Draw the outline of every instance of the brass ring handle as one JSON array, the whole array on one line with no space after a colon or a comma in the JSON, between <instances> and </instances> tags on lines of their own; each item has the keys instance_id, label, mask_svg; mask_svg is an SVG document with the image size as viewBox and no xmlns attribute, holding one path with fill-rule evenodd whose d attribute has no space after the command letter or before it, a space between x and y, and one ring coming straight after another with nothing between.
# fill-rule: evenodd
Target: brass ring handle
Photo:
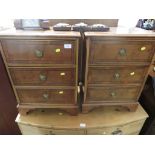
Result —
<instances>
[{"instance_id":1,"label":"brass ring handle","mask_svg":"<svg viewBox=\"0 0 155 155\"><path fill-rule=\"evenodd\" d=\"M35 52L36 57L40 58L43 57L43 51L37 50Z\"/></svg>"},{"instance_id":2,"label":"brass ring handle","mask_svg":"<svg viewBox=\"0 0 155 155\"><path fill-rule=\"evenodd\" d=\"M111 92L111 96L114 97L116 96L116 93L115 92Z\"/></svg>"},{"instance_id":3,"label":"brass ring handle","mask_svg":"<svg viewBox=\"0 0 155 155\"><path fill-rule=\"evenodd\" d=\"M112 132L111 134L114 135L122 135L123 134L122 130L117 129L117 130Z\"/></svg>"},{"instance_id":4,"label":"brass ring handle","mask_svg":"<svg viewBox=\"0 0 155 155\"><path fill-rule=\"evenodd\" d=\"M120 74L119 73L115 73L114 76L115 79L119 79L120 78Z\"/></svg>"},{"instance_id":5,"label":"brass ring handle","mask_svg":"<svg viewBox=\"0 0 155 155\"><path fill-rule=\"evenodd\" d=\"M45 93L44 95L43 93L43 98L46 99L50 98L49 97L49 95Z\"/></svg>"},{"instance_id":6,"label":"brass ring handle","mask_svg":"<svg viewBox=\"0 0 155 155\"><path fill-rule=\"evenodd\" d=\"M40 74L39 77L41 81L45 81L47 79L46 75Z\"/></svg>"},{"instance_id":7,"label":"brass ring handle","mask_svg":"<svg viewBox=\"0 0 155 155\"><path fill-rule=\"evenodd\" d=\"M122 48L119 50L119 55L122 56L126 56L127 52L126 53L126 49Z\"/></svg>"}]
</instances>

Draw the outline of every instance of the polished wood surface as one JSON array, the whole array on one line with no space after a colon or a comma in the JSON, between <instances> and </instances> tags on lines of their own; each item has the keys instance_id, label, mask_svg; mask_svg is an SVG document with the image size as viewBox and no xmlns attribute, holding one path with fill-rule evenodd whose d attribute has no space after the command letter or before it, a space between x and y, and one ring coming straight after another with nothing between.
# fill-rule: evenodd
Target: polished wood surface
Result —
<instances>
[{"instance_id":1,"label":"polished wood surface","mask_svg":"<svg viewBox=\"0 0 155 155\"><path fill-rule=\"evenodd\" d=\"M99 102L106 101L133 101L137 99L137 95L139 94L140 87L136 86L138 87L132 87L134 86L130 87L129 86L124 87L120 85L119 86L117 85L111 85L113 86L99 87L89 87L88 85L87 96L87 101L101 101Z\"/></svg>"},{"instance_id":2,"label":"polished wood surface","mask_svg":"<svg viewBox=\"0 0 155 155\"><path fill-rule=\"evenodd\" d=\"M12 29L8 29L3 31L0 31L0 35L2 39L3 37L4 39L9 38L10 40L10 37L15 39L19 39L23 38L32 39L38 37L45 39L51 38L52 37L56 38L59 37L64 38L68 38L72 37L74 38L78 38L80 37L80 33L79 32L71 31L53 31L52 29L48 30L32 31L34 30L17 30L13 28Z\"/></svg>"},{"instance_id":3,"label":"polished wood surface","mask_svg":"<svg viewBox=\"0 0 155 155\"><path fill-rule=\"evenodd\" d=\"M42 40L3 40L2 43L3 48L5 53L6 59L8 63L18 63L22 65L23 63L30 64L71 64L75 64L75 49L74 45L75 43L74 41L62 40L64 41L58 40L54 41L50 40L46 41ZM65 44L72 46L69 48L64 48ZM58 49L58 53L57 51Z\"/></svg>"},{"instance_id":4,"label":"polished wood surface","mask_svg":"<svg viewBox=\"0 0 155 155\"><path fill-rule=\"evenodd\" d=\"M146 38L144 43L144 41L136 42L133 37L131 40L124 38L117 39L113 38L113 40L109 41L108 42L108 38L104 39L104 41L100 41L100 38L96 38L96 41L92 40L90 44L90 54L89 63L91 64L95 64L112 61L119 62L129 62L140 61L144 62L151 61L152 58L154 53L153 50L153 45L154 43L150 41L150 42L147 43L148 40ZM141 51L142 46L143 47L147 48L143 51ZM125 53L120 53L123 52Z\"/></svg>"},{"instance_id":5,"label":"polished wood surface","mask_svg":"<svg viewBox=\"0 0 155 155\"><path fill-rule=\"evenodd\" d=\"M116 28L110 28L110 32L85 32L86 42L86 58L84 86L83 89L85 93L84 96L83 112L86 113L94 107L108 105L128 105L128 107L131 111L136 110L137 104L142 90L149 72L150 67L154 60L155 47L155 40L154 42L155 33L151 31L148 31L137 28L128 28L118 27Z\"/></svg>"},{"instance_id":6,"label":"polished wood surface","mask_svg":"<svg viewBox=\"0 0 155 155\"><path fill-rule=\"evenodd\" d=\"M27 113L29 110L39 108L60 108L65 110L72 115L76 115L78 111L77 101L78 87L78 70L79 42L80 32L56 32L52 30L43 31L35 31L13 30L14 29L0 32L0 38L2 49L2 53L3 57L16 97L18 104L19 111L22 113Z\"/></svg>"},{"instance_id":7,"label":"polished wood surface","mask_svg":"<svg viewBox=\"0 0 155 155\"><path fill-rule=\"evenodd\" d=\"M114 107L105 107L99 108L87 114L80 114L77 116L71 116L66 113L62 112L52 109L48 109L43 111L39 110L33 112L26 116L22 115L19 114L16 119L16 121L18 124L21 130L22 134L76 134L109 134L132 134L139 133L143 124L145 120L148 116L147 114L139 104L137 111L133 113L126 110L126 108L113 106Z\"/></svg>"},{"instance_id":8,"label":"polished wood surface","mask_svg":"<svg viewBox=\"0 0 155 155\"><path fill-rule=\"evenodd\" d=\"M68 103L73 104L75 101L75 90L62 88L56 89L46 89L42 88L44 89L17 89L17 93L19 97L21 105L22 104L27 104L31 103L32 104L36 104L36 107L38 103L42 103L43 105L44 103L53 104L51 103L60 104L58 103L64 104Z\"/></svg>"},{"instance_id":9,"label":"polished wood surface","mask_svg":"<svg viewBox=\"0 0 155 155\"><path fill-rule=\"evenodd\" d=\"M127 37L153 37L155 36L155 32L154 31L150 31L139 28L133 27L110 27L110 30L106 32L85 32L85 36L88 37L99 36L97 37L102 36L106 36L109 37L107 36L111 37L109 36L121 37L119 36L124 37L122 36Z\"/></svg>"},{"instance_id":10,"label":"polished wood surface","mask_svg":"<svg viewBox=\"0 0 155 155\"><path fill-rule=\"evenodd\" d=\"M101 85L102 84L114 83L117 84L117 83L121 84L138 83L142 83L144 79L148 69L148 66L126 66L124 65L119 67L113 66L107 66L103 67L103 66L94 67L90 67L89 71L88 72L88 84L90 85L97 84Z\"/></svg>"},{"instance_id":11,"label":"polished wood surface","mask_svg":"<svg viewBox=\"0 0 155 155\"><path fill-rule=\"evenodd\" d=\"M62 68L49 68L51 67L43 68L44 67L40 68L41 67L37 68L36 67L26 68L17 67L15 68L9 68L10 73L12 77L14 84L18 86L22 85L25 86L35 86L39 85L41 86L45 85L46 86L51 85L55 86L54 85L64 86L62 85L70 86L74 86L75 84L75 69L71 69L67 68L66 69Z\"/></svg>"}]
</instances>

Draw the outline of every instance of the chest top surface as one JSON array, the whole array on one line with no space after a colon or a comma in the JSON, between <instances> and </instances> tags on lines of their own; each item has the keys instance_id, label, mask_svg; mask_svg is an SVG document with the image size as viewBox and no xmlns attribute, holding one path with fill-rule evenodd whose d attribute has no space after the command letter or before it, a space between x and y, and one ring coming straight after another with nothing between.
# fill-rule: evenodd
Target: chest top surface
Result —
<instances>
[{"instance_id":1,"label":"chest top surface","mask_svg":"<svg viewBox=\"0 0 155 155\"><path fill-rule=\"evenodd\" d=\"M122 36L137 37L155 37L155 32L151 31L138 28L134 27L135 28L119 27L110 27L110 30L107 32L85 32L85 36L88 37L94 37L99 36L97 37L108 36L113 36L120 37L118 36L122 37L120 36L124 37Z\"/></svg>"},{"instance_id":2,"label":"chest top surface","mask_svg":"<svg viewBox=\"0 0 155 155\"><path fill-rule=\"evenodd\" d=\"M16 37L32 37L30 36L35 37L72 37L79 38L81 36L80 33L81 32L69 31L53 31L52 29L50 30L33 30L35 31L29 30L17 30L13 28L12 29L8 29L3 31L0 31L0 38Z\"/></svg>"}]
</instances>

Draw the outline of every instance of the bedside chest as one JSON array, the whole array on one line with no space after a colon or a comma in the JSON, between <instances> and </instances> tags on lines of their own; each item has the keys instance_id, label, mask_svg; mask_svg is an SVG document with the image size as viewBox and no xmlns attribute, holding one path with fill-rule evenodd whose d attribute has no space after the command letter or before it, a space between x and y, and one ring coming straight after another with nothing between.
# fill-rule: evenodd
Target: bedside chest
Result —
<instances>
[{"instance_id":1,"label":"bedside chest","mask_svg":"<svg viewBox=\"0 0 155 155\"><path fill-rule=\"evenodd\" d=\"M10 30L4 31L0 33L0 44L1 46L0 50L2 53L5 64L14 90L18 104L19 111L22 113L27 113L30 109L43 108L58 108L63 109L69 112L70 114L75 115L78 113L77 99L78 89L78 53L80 33L78 32L55 32L51 30L45 31L32 31L14 30Z\"/></svg>"},{"instance_id":2,"label":"bedside chest","mask_svg":"<svg viewBox=\"0 0 155 155\"><path fill-rule=\"evenodd\" d=\"M86 57L84 93L84 102L82 106L83 112L85 113L92 109L96 107L108 105L119 105L126 106L129 110L134 111L136 110L138 104L138 100L146 80L150 66L153 61L153 58L155 50L155 33L137 28L128 29L126 28L110 28L110 32L85 32L86 42Z\"/></svg>"}]
</instances>

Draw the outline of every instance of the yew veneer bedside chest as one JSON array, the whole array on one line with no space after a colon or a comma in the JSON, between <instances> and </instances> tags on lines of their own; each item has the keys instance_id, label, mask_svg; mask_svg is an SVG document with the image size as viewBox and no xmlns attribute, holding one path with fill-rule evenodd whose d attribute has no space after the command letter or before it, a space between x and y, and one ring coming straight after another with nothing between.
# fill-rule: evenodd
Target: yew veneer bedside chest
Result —
<instances>
[{"instance_id":1,"label":"yew veneer bedside chest","mask_svg":"<svg viewBox=\"0 0 155 155\"><path fill-rule=\"evenodd\" d=\"M80 32L56 32L51 30L41 31L31 31L17 30L13 29L0 32L0 48L12 86L18 103L18 108L21 113L27 113L30 109L43 108L58 108L63 109L69 112L70 114L75 115L78 113L77 99L78 83L78 51Z\"/></svg>"},{"instance_id":2,"label":"yew veneer bedside chest","mask_svg":"<svg viewBox=\"0 0 155 155\"><path fill-rule=\"evenodd\" d=\"M154 63L153 58L155 51L155 33L151 31L144 30L137 28L123 28L110 28L110 32L85 32L86 42L86 60L84 86L84 102L82 106L83 112L87 112L92 109L99 106L112 105L121 105L125 106L131 110L131 111L135 111L137 109L138 101L140 95L146 80L150 66Z\"/></svg>"}]
</instances>

